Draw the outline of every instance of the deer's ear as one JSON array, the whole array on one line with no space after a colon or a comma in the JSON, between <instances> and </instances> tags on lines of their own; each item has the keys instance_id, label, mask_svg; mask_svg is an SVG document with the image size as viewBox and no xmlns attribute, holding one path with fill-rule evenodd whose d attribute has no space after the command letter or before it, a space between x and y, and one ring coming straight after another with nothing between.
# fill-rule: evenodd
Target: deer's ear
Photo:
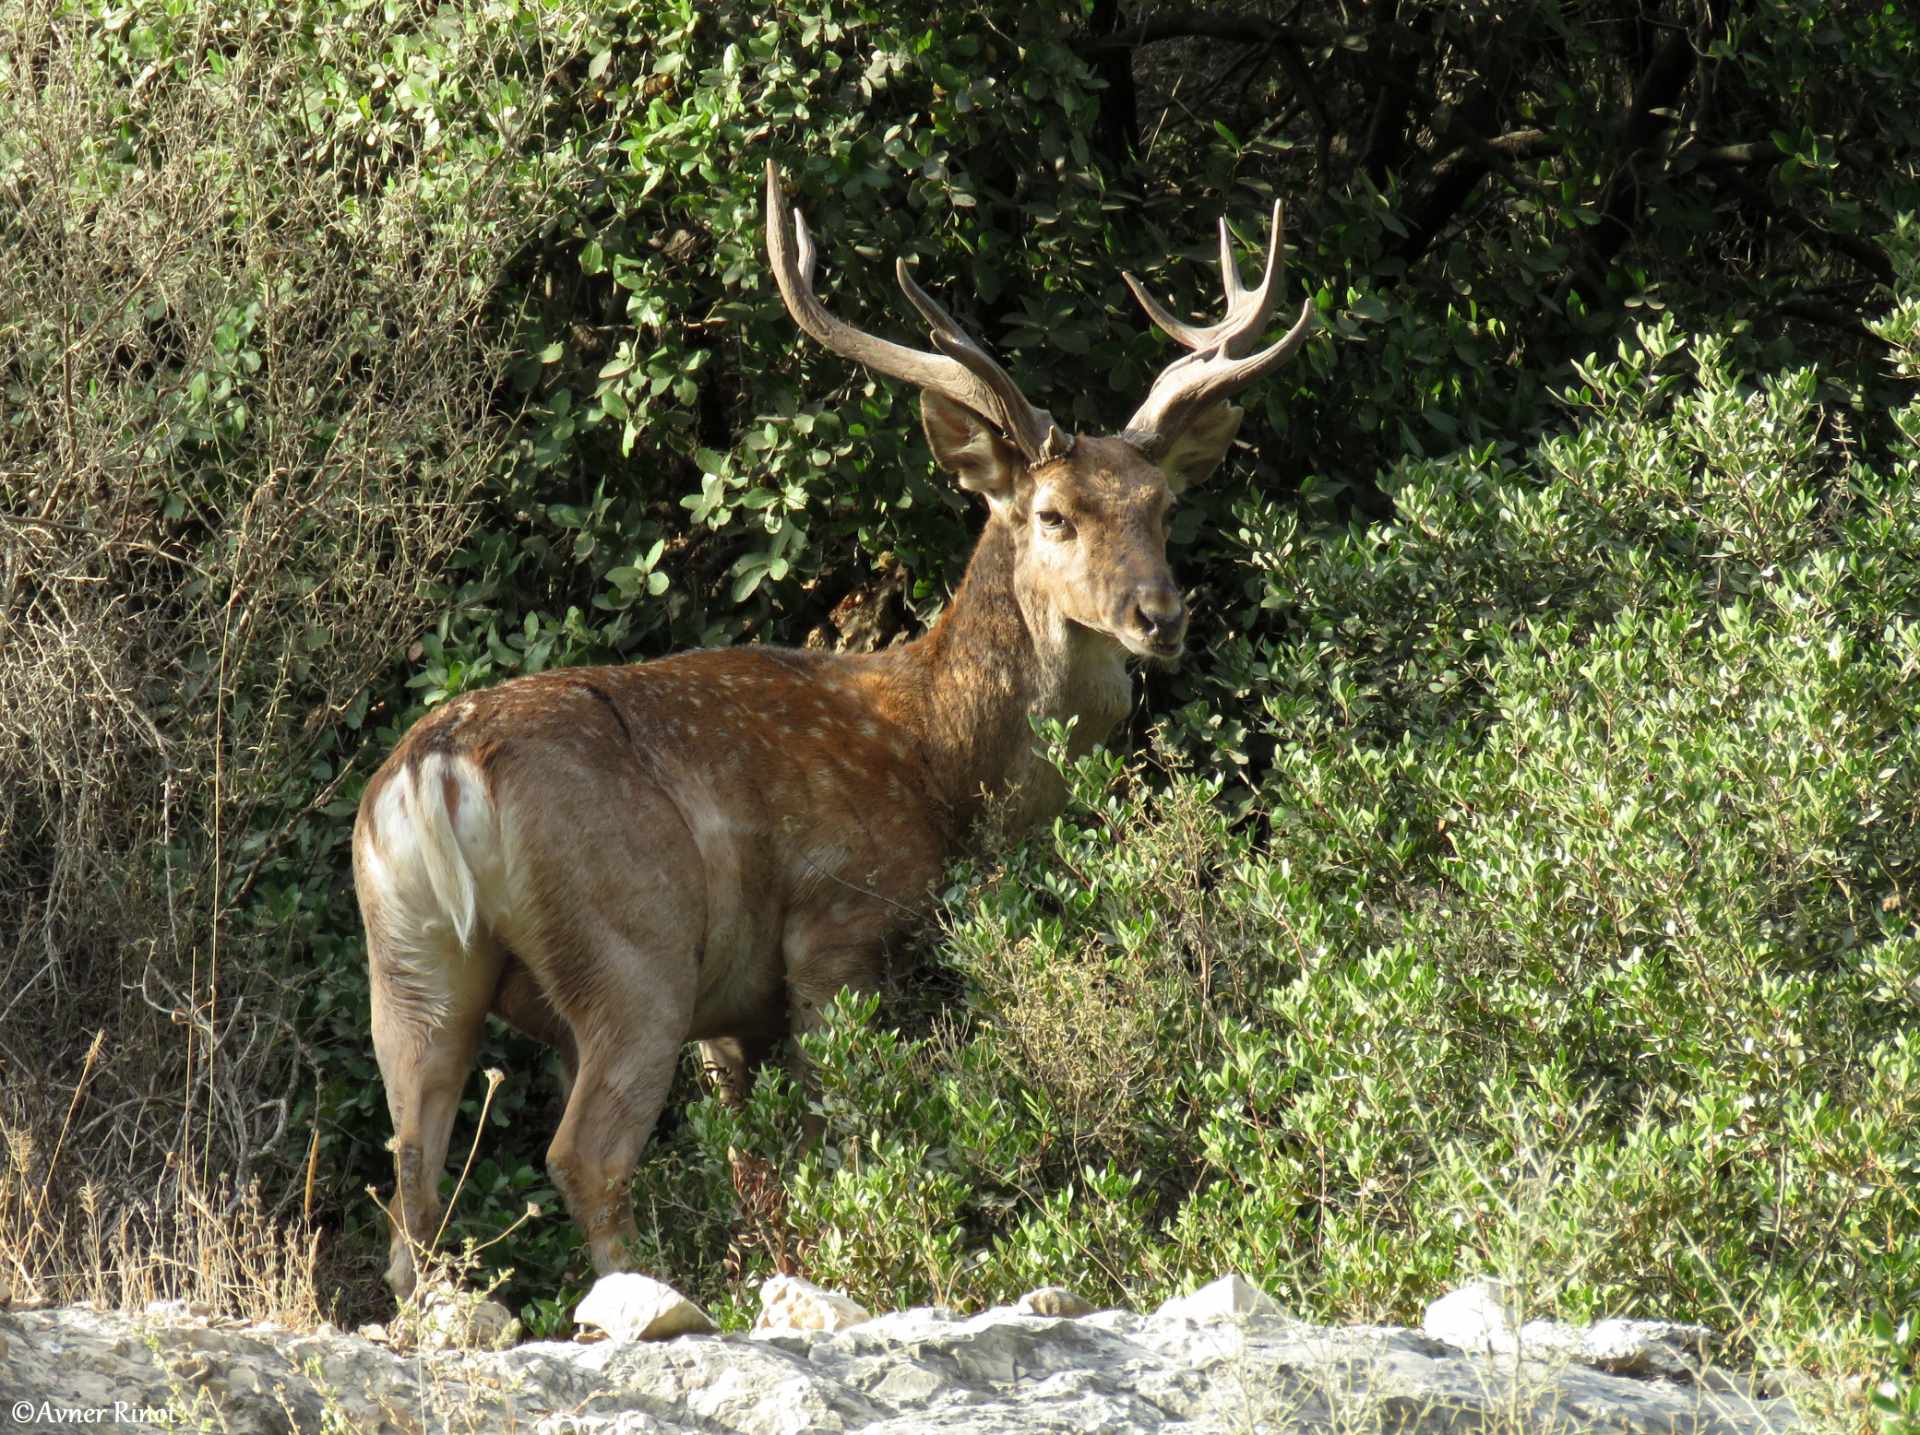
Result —
<instances>
[{"instance_id":1,"label":"deer's ear","mask_svg":"<svg viewBox=\"0 0 1920 1435\"><path fill-rule=\"evenodd\" d=\"M1243 419L1243 409L1227 403L1216 403L1200 411L1169 441L1164 452L1157 461L1171 491L1177 495L1189 486L1203 482L1223 460Z\"/></svg>"},{"instance_id":2,"label":"deer's ear","mask_svg":"<svg viewBox=\"0 0 1920 1435\"><path fill-rule=\"evenodd\" d=\"M1017 449L1000 436L992 425L969 409L930 389L922 392L923 425L939 466L955 476L961 487L980 494L995 508L1008 501L1026 465Z\"/></svg>"}]
</instances>

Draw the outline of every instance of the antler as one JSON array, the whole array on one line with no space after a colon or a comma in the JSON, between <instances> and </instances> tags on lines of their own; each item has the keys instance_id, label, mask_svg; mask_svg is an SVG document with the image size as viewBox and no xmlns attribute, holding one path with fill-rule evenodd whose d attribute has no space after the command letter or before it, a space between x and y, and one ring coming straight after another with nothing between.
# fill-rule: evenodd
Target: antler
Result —
<instances>
[{"instance_id":1,"label":"antler","mask_svg":"<svg viewBox=\"0 0 1920 1435\"><path fill-rule=\"evenodd\" d=\"M1257 289L1247 290L1241 281L1225 217L1220 220L1220 259L1227 314L1220 322L1203 328L1183 323L1153 299L1130 273L1122 276L1153 322L1192 352L1173 363L1158 376L1145 400L1126 425L1125 436L1150 457L1158 457L1197 411L1223 400L1285 361L1304 341L1311 330L1315 312L1311 297L1304 302L1294 326L1279 342L1261 352L1246 354L1242 351L1263 333L1279 295L1277 281L1284 240L1281 204L1274 201L1269 248L1263 277Z\"/></svg>"},{"instance_id":2,"label":"antler","mask_svg":"<svg viewBox=\"0 0 1920 1435\"><path fill-rule=\"evenodd\" d=\"M913 349L868 334L830 315L813 290L814 247L802 214L787 206L773 161L767 163L767 218L769 251L774 275L787 308L800 328L831 351L880 373L938 393L990 421L1017 445L1029 464L1067 455L1073 439L1056 425L1050 414L1028 402L1002 367L911 279L903 259L896 259L896 275L905 294L928 323L937 354Z\"/></svg>"}]
</instances>

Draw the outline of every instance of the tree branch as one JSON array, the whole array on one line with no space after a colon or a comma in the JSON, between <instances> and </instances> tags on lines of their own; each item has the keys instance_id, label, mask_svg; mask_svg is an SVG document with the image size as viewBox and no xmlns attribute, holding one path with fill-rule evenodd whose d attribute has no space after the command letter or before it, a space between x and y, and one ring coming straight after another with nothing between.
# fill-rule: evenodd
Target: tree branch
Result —
<instances>
[{"instance_id":1,"label":"tree branch","mask_svg":"<svg viewBox=\"0 0 1920 1435\"><path fill-rule=\"evenodd\" d=\"M1190 11L1159 15L1133 26L1102 36L1089 36L1080 42L1080 47L1092 51L1129 49L1179 38L1207 38L1247 44L1283 42L1299 45L1307 36L1292 28L1258 16Z\"/></svg>"},{"instance_id":2,"label":"tree branch","mask_svg":"<svg viewBox=\"0 0 1920 1435\"><path fill-rule=\"evenodd\" d=\"M1812 243L1836 251L1851 260L1877 284L1890 288L1895 284L1896 275L1892 262L1879 247L1854 235L1829 229L1797 209L1779 205L1762 186L1737 170L1727 170L1710 176L1716 184L1729 190L1750 206L1768 208L1784 223Z\"/></svg>"},{"instance_id":3,"label":"tree branch","mask_svg":"<svg viewBox=\"0 0 1920 1435\"><path fill-rule=\"evenodd\" d=\"M1131 55L1120 49L1100 46L1088 58L1090 66L1106 86L1099 96L1099 107L1093 136L1115 173L1119 173L1140 151L1138 100ZM1089 21L1097 41L1113 34L1121 18L1118 0L1096 0Z\"/></svg>"},{"instance_id":4,"label":"tree branch","mask_svg":"<svg viewBox=\"0 0 1920 1435\"><path fill-rule=\"evenodd\" d=\"M1770 141L1761 141L1708 146L1688 145L1675 152L1674 160L1688 162L1699 168L1712 168L1776 163L1783 157L1777 146Z\"/></svg>"},{"instance_id":5,"label":"tree branch","mask_svg":"<svg viewBox=\"0 0 1920 1435\"><path fill-rule=\"evenodd\" d=\"M1626 244L1639 217L1643 190L1638 171L1639 161L1673 122L1673 106L1699 68L1695 37L1690 28L1679 25L1655 51L1637 83L1628 113L1620 128L1614 172L1599 208L1599 222L1590 230L1585 264L1593 270L1603 270ZM1725 24L1731 0L1707 0L1703 8L1701 47L1718 35Z\"/></svg>"},{"instance_id":6,"label":"tree branch","mask_svg":"<svg viewBox=\"0 0 1920 1435\"><path fill-rule=\"evenodd\" d=\"M1857 312L1846 310L1804 299L1784 300L1773 307L1775 313L1841 332L1884 348L1891 348L1889 341L1874 333L1863 324Z\"/></svg>"},{"instance_id":7,"label":"tree branch","mask_svg":"<svg viewBox=\"0 0 1920 1435\"><path fill-rule=\"evenodd\" d=\"M1499 49L1475 90L1453 111L1441 132L1454 146L1435 163L1425 192L1410 210L1407 235L1399 247L1400 258L1410 267L1429 250L1440 232L1459 210L1471 192L1492 169L1505 163L1507 157L1483 137L1495 124L1498 97L1504 93L1510 76L1508 49ZM1512 142L1512 135L1500 137Z\"/></svg>"},{"instance_id":8,"label":"tree branch","mask_svg":"<svg viewBox=\"0 0 1920 1435\"><path fill-rule=\"evenodd\" d=\"M1317 171L1323 193L1328 182L1329 162L1335 129L1334 123L1312 78L1299 45L1291 38L1277 38L1274 42L1275 52L1290 82L1313 116L1318 130Z\"/></svg>"},{"instance_id":9,"label":"tree branch","mask_svg":"<svg viewBox=\"0 0 1920 1435\"><path fill-rule=\"evenodd\" d=\"M1377 189L1386 187L1389 173L1396 168L1403 152L1417 62L1409 50L1392 44L1390 37L1399 29L1399 0L1380 0L1369 50L1369 67L1376 96L1361 148L1362 166Z\"/></svg>"}]
</instances>

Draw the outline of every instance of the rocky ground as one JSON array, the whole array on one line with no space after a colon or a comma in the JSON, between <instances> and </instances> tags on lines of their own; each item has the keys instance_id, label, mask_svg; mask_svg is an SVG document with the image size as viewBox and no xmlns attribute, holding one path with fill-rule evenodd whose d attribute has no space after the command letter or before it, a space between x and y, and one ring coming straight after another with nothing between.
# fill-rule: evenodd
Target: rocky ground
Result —
<instances>
[{"instance_id":1,"label":"rocky ground","mask_svg":"<svg viewBox=\"0 0 1920 1435\"><path fill-rule=\"evenodd\" d=\"M89 1423L128 1428L324 1432L528 1431L540 1435L767 1435L1033 1432L1586 1431L1770 1435L1797 1427L1794 1407L1765 1380L1707 1367L1707 1334L1692 1326L1616 1321L1585 1328L1510 1321L1498 1283L1480 1282L1434 1303L1424 1329L1322 1327L1295 1321L1237 1276L1147 1314L1086 1309L1070 1293L1055 1291L969 1317L927 1308L869 1317L854 1304L780 1278L769 1283L761 1329L637 1339L646 1328L696 1330L705 1320L684 1302L595 1317L604 1329L592 1343L533 1342L497 1351L447 1349L402 1353L366 1336L245 1326L165 1305L139 1316L72 1309L0 1312L0 1421L11 1430Z\"/></svg>"}]
</instances>

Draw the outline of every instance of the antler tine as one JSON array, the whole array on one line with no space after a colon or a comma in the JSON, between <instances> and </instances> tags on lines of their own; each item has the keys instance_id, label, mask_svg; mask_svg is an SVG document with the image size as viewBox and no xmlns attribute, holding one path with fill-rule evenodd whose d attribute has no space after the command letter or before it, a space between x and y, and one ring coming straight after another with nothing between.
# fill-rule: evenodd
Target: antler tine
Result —
<instances>
[{"instance_id":1,"label":"antler tine","mask_svg":"<svg viewBox=\"0 0 1920 1435\"><path fill-rule=\"evenodd\" d=\"M1264 332L1279 294L1280 259L1284 246L1282 206L1275 200L1263 279L1255 290L1246 290L1238 273L1225 220L1221 221L1221 265L1228 314L1218 323L1203 327L1178 322L1129 275L1122 276L1153 322L1192 352L1171 364L1157 377L1146 399L1126 425L1126 437L1151 457L1158 455L1196 412L1225 399L1282 363L1298 349L1311 331L1315 313L1311 298L1304 301L1299 316L1287 334L1271 347L1251 354L1237 352Z\"/></svg>"},{"instance_id":2,"label":"antler tine","mask_svg":"<svg viewBox=\"0 0 1920 1435\"><path fill-rule=\"evenodd\" d=\"M1245 292L1241 282L1236 258L1233 252L1230 229L1224 213L1217 220L1219 240L1220 263L1223 285L1230 312ZM1277 216L1280 208L1276 200L1275 211Z\"/></svg>"},{"instance_id":3,"label":"antler tine","mask_svg":"<svg viewBox=\"0 0 1920 1435\"><path fill-rule=\"evenodd\" d=\"M1071 449L1071 438L1060 429L1049 413L1026 400L1005 370L912 277L903 258L896 258L896 277L905 295L928 323L932 341L942 354L958 362L995 392L1003 417L998 420L1032 462L1064 456Z\"/></svg>"},{"instance_id":4,"label":"antler tine","mask_svg":"<svg viewBox=\"0 0 1920 1435\"><path fill-rule=\"evenodd\" d=\"M803 331L832 351L877 372L944 395L998 426L1020 449L1030 464L1065 454L1072 444L1047 413L1027 403L1004 370L937 304L913 283L900 262L896 271L909 298L930 323L938 353L928 353L881 339L832 316L813 291L815 248L800 210L788 208L774 163L766 164L768 248L774 277L790 315Z\"/></svg>"},{"instance_id":5,"label":"antler tine","mask_svg":"<svg viewBox=\"0 0 1920 1435\"><path fill-rule=\"evenodd\" d=\"M1189 349L1200 350L1214 347L1221 334L1229 326L1226 322L1206 327L1192 326L1176 318L1155 299L1132 274L1123 272L1122 278L1153 324Z\"/></svg>"},{"instance_id":6,"label":"antler tine","mask_svg":"<svg viewBox=\"0 0 1920 1435\"><path fill-rule=\"evenodd\" d=\"M1278 260L1284 249L1284 228L1281 202L1276 199L1273 207L1265 268L1259 288L1249 291L1244 287L1233 251L1230 231L1224 215L1219 221L1220 264L1227 315L1218 323L1202 327L1181 321L1159 304L1129 272L1121 276L1154 324L1189 349L1233 348L1237 341L1263 331L1273 307Z\"/></svg>"}]
</instances>

